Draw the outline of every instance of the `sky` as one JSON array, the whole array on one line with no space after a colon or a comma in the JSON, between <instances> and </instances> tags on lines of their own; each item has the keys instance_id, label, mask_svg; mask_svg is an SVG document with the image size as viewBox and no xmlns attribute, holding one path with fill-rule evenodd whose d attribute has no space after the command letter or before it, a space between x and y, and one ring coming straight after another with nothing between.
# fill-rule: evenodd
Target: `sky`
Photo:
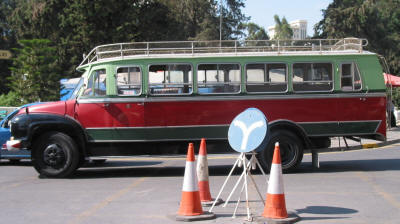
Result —
<instances>
[{"instance_id":1,"label":"sky","mask_svg":"<svg viewBox=\"0 0 400 224\"><path fill-rule=\"evenodd\" d=\"M301 19L303 20L307 20L308 24L307 31L307 35L310 36L314 35L313 26L322 19L322 9L326 9L327 7L333 0L245 0L245 7L243 11L245 15L251 17L250 21L255 23L265 28L268 33L268 27L276 25L273 18L276 13L280 18L285 17L288 22Z\"/></svg>"}]
</instances>

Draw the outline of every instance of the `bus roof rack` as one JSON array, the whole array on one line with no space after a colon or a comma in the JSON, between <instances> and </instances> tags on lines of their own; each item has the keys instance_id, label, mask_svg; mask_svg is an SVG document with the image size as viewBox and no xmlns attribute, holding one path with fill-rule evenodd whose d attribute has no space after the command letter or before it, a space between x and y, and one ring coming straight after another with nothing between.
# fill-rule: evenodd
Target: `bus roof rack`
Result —
<instances>
[{"instance_id":1,"label":"bus roof rack","mask_svg":"<svg viewBox=\"0 0 400 224\"><path fill-rule=\"evenodd\" d=\"M108 59L121 59L134 56L138 57L143 56L168 55L191 55L193 56L209 54L219 54L258 53L275 52L279 53L292 52L320 52L321 54L327 52L348 52L350 51L362 53L364 47L368 45L367 39L359 38L345 38L341 39L315 39L293 40L228 40L218 41L174 41L152 42L143 42L121 43L102 45L96 47L86 56L78 67L88 64Z\"/></svg>"}]
</instances>

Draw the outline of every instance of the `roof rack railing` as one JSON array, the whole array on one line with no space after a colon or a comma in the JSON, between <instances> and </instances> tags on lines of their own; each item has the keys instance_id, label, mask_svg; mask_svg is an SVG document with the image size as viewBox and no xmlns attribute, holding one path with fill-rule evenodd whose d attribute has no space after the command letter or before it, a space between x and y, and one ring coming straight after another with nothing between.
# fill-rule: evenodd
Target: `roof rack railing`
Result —
<instances>
[{"instance_id":1,"label":"roof rack railing","mask_svg":"<svg viewBox=\"0 0 400 224\"><path fill-rule=\"evenodd\" d=\"M321 52L354 50L361 53L363 49L368 43L367 39L355 38L345 38L341 39L316 39L294 40L239 40L207 41L174 41L152 42L143 42L121 43L96 46L83 60L79 66L81 66L106 59L115 58L122 58L132 56L147 56L154 55L177 54L182 54L193 55L213 53L234 53L267 52L276 52L278 53L296 51L306 51Z\"/></svg>"}]
</instances>

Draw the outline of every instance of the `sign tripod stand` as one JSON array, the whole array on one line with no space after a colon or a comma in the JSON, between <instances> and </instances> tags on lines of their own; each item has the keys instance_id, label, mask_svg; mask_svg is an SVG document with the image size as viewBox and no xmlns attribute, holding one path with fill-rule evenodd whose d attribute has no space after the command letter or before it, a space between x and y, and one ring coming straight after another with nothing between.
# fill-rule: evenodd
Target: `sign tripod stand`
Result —
<instances>
[{"instance_id":1,"label":"sign tripod stand","mask_svg":"<svg viewBox=\"0 0 400 224\"><path fill-rule=\"evenodd\" d=\"M257 167L261 170L263 176L267 177L260 164L256 157L256 152L252 151L251 153L241 153L238 157L231 170L228 176L222 186L212 206L209 210L211 212L222 193L232 174L236 167L240 168L243 167L243 171L233 188L226 201L222 207L226 207L231 197L236 190L243 178L244 179L240 193L232 217L236 219L236 214L239 204L240 204L243 191L245 191L246 202L247 220L251 221L252 219L250 211L250 207L248 197L248 179L250 178L251 182L255 188L263 204L265 205L265 203L261 193L250 171L253 170ZM250 161L247 161L246 155L251 155ZM266 183L268 183L267 178L266 179Z\"/></svg>"},{"instance_id":2,"label":"sign tripod stand","mask_svg":"<svg viewBox=\"0 0 400 224\"><path fill-rule=\"evenodd\" d=\"M228 139L229 143L234 150L241 153L238 157L220 190L217 197L209 210L211 212L222 193L227 183L236 167L240 168L243 167L243 171L229 195L223 207L225 207L242 180L243 179L242 187L233 214L233 218L235 218L236 214L241 198L243 191L245 191L246 202L247 220L252 222L252 217L250 212L250 208L248 194L248 179L250 179L264 205L266 205L257 185L251 173L251 169L256 169L257 165L265 178L266 175L256 157L255 149L259 147L263 142L267 133L267 121L265 116L262 112L255 108L249 108L235 117L230 126L228 133ZM249 160L245 157L251 155ZM266 182L268 184L267 177Z\"/></svg>"}]
</instances>

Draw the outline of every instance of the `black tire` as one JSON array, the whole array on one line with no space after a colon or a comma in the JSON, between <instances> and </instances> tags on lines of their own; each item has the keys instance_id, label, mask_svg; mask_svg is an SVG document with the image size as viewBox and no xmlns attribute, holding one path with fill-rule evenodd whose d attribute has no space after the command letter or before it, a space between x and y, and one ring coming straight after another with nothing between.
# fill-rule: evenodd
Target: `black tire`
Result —
<instances>
[{"instance_id":1,"label":"black tire","mask_svg":"<svg viewBox=\"0 0 400 224\"><path fill-rule=\"evenodd\" d=\"M40 136L35 142L33 146L32 157L32 163L34 167L39 173L42 177L57 178L61 178L66 177L70 175L77 169L79 164L80 158L79 150L74 140L69 136L63 133L59 132L50 132Z\"/></svg>"},{"instance_id":2,"label":"black tire","mask_svg":"<svg viewBox=\"0 0 400 224\"><path fill-rule=\"evenodd\" d=\"M285 171L292 171L296 169L302 161L303 155L303 146L302 142L297 135L289 131L285 130L278 130L272 132L266 148L258 154L259 160L265 171L269 172L271 165L274 150L276 142L279 142L280 148L281 157L282 165L282 169Z\"/></svg>"}]
</instances>

